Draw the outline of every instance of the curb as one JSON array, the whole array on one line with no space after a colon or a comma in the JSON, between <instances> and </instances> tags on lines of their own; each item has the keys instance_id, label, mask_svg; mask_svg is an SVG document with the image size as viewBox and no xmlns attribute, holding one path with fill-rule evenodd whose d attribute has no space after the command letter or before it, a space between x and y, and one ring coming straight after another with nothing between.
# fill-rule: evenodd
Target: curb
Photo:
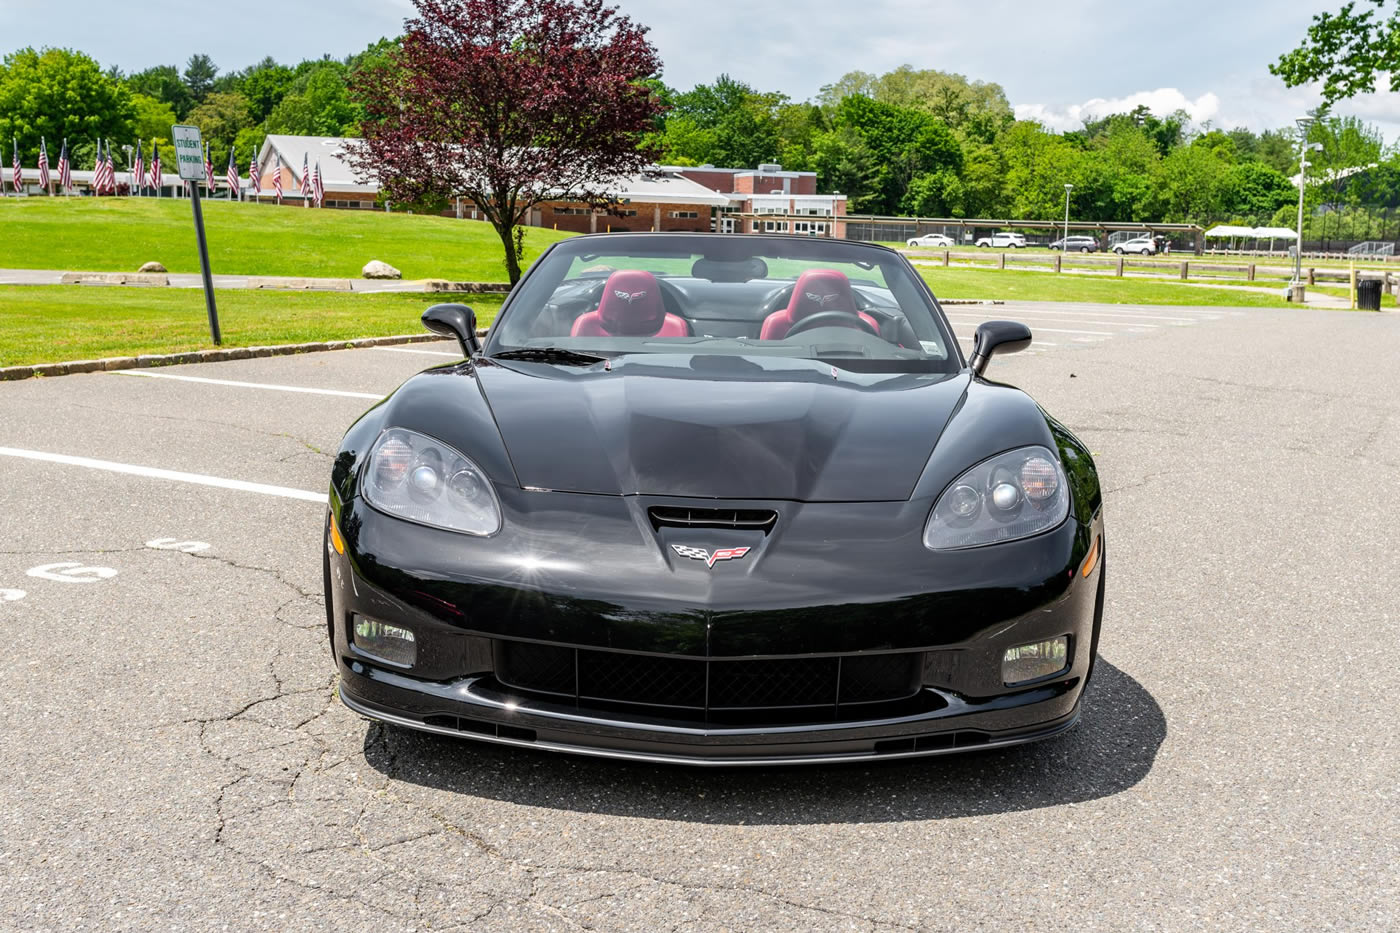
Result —
<instances>
[{"instance_id":1,"label":"curb","mask_svg":"<svg viewBox=\"0 0 1400 933\"><path fill-rule=\"evenodd\" d=\"M939 299L937 304L944 305L1001 305L1006 304L1004 300L964 299Z\"/></svg>"},{"instance_id":2,"label":"curb","mask_svg":"<svg viewBox=\"0 0 1400 933\"><path fill-rule=\"evenodd\" d=\"M147 355L39 364L0 368L0 381L12 381L35 377L48 377L82 373L267 357L336 350L436 341L444 339L434 333L417 334L295 344L206 350L172 354ZM477 331L480 336L485 334L485 329Z\"/></svg>"}]
</instances>

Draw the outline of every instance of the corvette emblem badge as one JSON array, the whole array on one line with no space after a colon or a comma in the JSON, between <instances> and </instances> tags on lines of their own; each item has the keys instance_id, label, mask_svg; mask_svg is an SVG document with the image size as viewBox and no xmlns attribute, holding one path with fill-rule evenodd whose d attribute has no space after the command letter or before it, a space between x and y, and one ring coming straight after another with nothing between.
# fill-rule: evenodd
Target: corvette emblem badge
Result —
<instances>
[{"instance_id":1,"label":"corvette emblem badge","mask_svg":"<svg viewBox=\"0 0 1400 933\"><path fill-rule=\"evenodd\" d=\"M647 291L645 290L630 293L620 290L614 290L614 295L621 300L626 301L629 305L637 300L641 299L647 295Z\"/></svg>"},{"instance_id":2,"label":"corvette emblem badge","mask_svg":"<svg viewBox=\"0 0 1400 933\"><path fill-rule=\"evenodd\" d=\"M824 295L811 292L804 292L804 295L807 300L823 307L839 299L839 294L828 294Z\"/></svg>"},{"instance_id":3,"label":"corvette emblem badge","mask_svg":"<svg viewBox=\"0 0 1400 933\"><path fill-rule=\"evenodd\" d=\"M721 548L709 553L705 549L681 545L672 545L673 550L682 557L705 561L711 569L716 561L742 559L752 548L747 547Z\"/></svg>"}]
</instances>

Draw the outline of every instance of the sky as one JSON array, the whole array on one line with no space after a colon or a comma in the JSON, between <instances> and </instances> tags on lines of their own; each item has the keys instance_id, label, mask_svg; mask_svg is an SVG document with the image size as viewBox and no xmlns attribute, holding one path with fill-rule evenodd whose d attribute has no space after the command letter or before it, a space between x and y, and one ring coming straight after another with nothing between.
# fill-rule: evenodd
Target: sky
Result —
<instances>
[{"instance_id":1,"label":"sky","mask_svg":"<svg viewBox=\"0 0 1400 933\"><path fill-rule=\"evenodd\" d=\"M1300 42L1314 13L1339 7L1341 0L1171 0L1064 0L1034 3L1029 0L857 0L766 0L611 0L633 19L650 27L670 85L685 89L725 72L761 90L783 92L795 100L811 99L822 86L855 69L879 74L902 64L949 71L1002 85L1017 114L1061 130L1078 128L1086 117L1130 110L1141 102L1160 115L1182 108L1198 122L1225 129L1241 125L1257 130L1287 126L1320 100L1315 88L1288 89L1268 72L1268 64ZM396 35L413 8L408 0L281 0L273 6L283 26L275 30L251 23L246 6L199 12L185 0L144 0L139 13L108 0L66 0L63 17L51 17L52 0L0 0L0 51L28 44L74 47L130 72L153 64L182 63L195 51L210 54L221 70L242 68L268 55L288 63L326 53L340 58L385 35ZM1381 127L1388 142L1400 141L1400 95L1383 92L1337 106L1336 113L1359 115Z\"/></svg>"}]
</instances>

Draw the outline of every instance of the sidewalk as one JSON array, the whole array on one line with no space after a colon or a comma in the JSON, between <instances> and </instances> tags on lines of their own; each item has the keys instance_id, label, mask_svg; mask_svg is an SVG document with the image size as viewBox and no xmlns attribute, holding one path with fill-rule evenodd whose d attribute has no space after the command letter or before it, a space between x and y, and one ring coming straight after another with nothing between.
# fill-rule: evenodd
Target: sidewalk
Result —
<instances>
[{"instance_id":1,"label":"sidewalk","mask_svg":"<svg viewBox=\"0 0 1400 933\"><path fill-rule=\"evenodd\" d=\"M243 289L252 288L343 291L362 293L450 291L452 289L431 289L427 283L440 280L377 280L353 278L338 278L213 274L212 279L216 289ZM123 274L112 272L77 272L70 270L0 269L0 285L60 285L65 275L77 274L98 276ZM168 273L168 287L181 288L202 288L202 276L197 273ZM163 287L133 284L125 287ZM505 283L498 283L503 292L506 288ZM275 282L296 284L269 284Z\"/></svg>"}]
</instances>

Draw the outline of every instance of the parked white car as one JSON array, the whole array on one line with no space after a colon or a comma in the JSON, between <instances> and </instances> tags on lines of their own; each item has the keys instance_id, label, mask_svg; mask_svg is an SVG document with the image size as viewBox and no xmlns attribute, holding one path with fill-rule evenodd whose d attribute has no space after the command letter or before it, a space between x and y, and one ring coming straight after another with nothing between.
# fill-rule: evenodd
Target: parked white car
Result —
<instances>
[{"instance_id":1,"label":"parked white car","mask_svg":"<svg viewBox=\"0 0 1400 933\"><path fill-rule=\"evenodd\" d=\"M952 238L942 234L934 233L929 233L922 236L911 238L907 241L907 247L911 248L922 247L951 248L955 245Z\"/></svg>"},{"instance_id":2,"label":"parked white car","mask_svg":"<svg viewBox=\"0 0 1400 933\"><path fill-rule=\"evenodd\" d=\"M1118 243L1112 248L1116 254L1134 253L1144 255L1153 255L1157 251L1154 239L1150 236L1142 236Z\"/></svg>"},{"instance_id":3,"label":"parked white car","mask_svg":"<svg viewBox=\"0 0 1400 933\"><path fill-rule=\"evenodd\" d=\"M1026 242L1024 234L1011 232L998 232L989 237L978 238L974 244L978 247L1007 248L1025 248Z\"/></svg>"}]
</instances>

